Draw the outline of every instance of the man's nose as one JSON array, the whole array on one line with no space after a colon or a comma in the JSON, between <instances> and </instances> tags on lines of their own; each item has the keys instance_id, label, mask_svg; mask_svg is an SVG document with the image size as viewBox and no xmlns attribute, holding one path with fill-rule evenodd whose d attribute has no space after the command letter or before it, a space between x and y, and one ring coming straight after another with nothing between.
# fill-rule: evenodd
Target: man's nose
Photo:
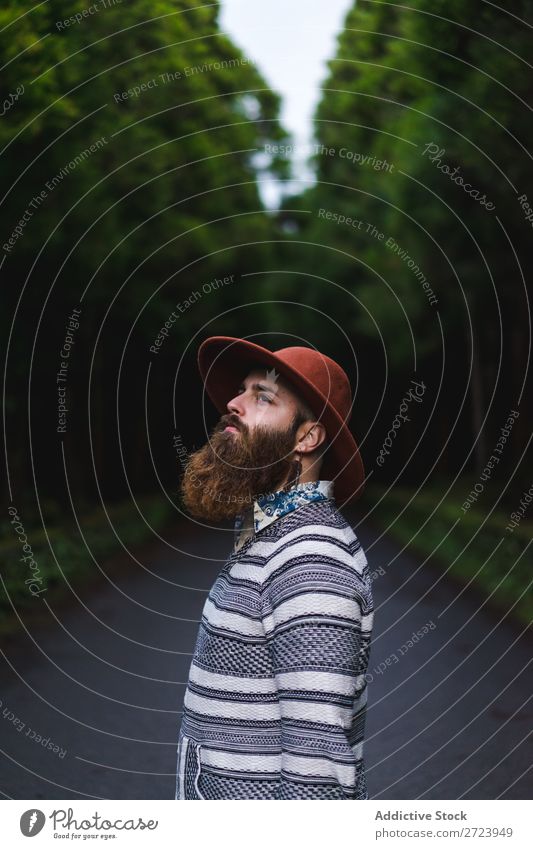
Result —
<instances>
[{"instance_id":1,"label":"man's nose","mask_svg":"<svg viewBox=\"0 0 533 849\"><path fill-rule=\"evenodd\" d=\"M236 397L230 400L227 404L227 408L228 412L241 417L244 412L242 401L239 400L238 395Z\"/></svg>"}]
</instances>

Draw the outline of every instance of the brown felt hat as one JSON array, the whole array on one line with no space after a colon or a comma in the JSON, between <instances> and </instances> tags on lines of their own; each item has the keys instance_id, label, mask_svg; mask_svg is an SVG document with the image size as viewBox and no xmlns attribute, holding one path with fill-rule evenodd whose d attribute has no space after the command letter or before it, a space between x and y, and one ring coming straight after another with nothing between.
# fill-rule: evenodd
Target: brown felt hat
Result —
<instances>
[{"instance_id":1,"label":"brown felt hat","mask_svg":"<svg viewBox=\"0 0 533 849\"><path fill-rule=\"evenodd\" d=\"M300 398L304 401L323 424L330 444L326 453L320 475L321 479L334 481L334 499L344 504L357 498L363 493L365 474L360 452L347 424L350 419L352 400L349 380L344 370L331 358L312 348L295 346L272 351L249 341L233 337L213 336L203 341L198 350L198 365L207 393L221 415L227 413L227 404L237 393L239 386L250 370L264 366L269 369L274 369L285 378Z\"/></svg>"}]
</instances>

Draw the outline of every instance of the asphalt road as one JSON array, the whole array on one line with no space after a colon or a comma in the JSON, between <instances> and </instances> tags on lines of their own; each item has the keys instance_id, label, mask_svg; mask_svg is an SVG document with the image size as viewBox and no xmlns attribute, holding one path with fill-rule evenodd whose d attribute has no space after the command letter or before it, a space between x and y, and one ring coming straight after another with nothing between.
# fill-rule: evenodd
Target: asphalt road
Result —
<instances>
[{"instance_id":1,"label":"asphalt road","mask_svg":"<svg viewBox=\"0 0 533 849\"><path fill-rule=\"evenodd\" d=\"M1 663L0 720L2 758L0 788L5 797L19 799L165 799L174 797L176 742L187 675L204 600L232 545L231 529L199 532L185 522L117 566L101 565L108 578L49 610L48 622L34 626L3 648ZM533 786L532 636L486 608L477 596L450 583L440 567L421 563L369 527L359 526L352 520L374 573L375 624L369 670L369 696L365 753L370 798L383 799L531 799Z\"/></svg>"}]
</instances>

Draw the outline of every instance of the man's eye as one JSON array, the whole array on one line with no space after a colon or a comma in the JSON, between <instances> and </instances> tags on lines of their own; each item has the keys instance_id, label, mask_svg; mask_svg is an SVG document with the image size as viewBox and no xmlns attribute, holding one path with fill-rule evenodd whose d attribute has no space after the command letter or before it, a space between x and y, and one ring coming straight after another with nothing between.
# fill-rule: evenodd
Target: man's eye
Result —
<instances>
[{"instance_id":1,"label":"man's eye","mask_svg":"<svg viewBox=\"0 0 533 849\"><path fill-rule=\"evenodd\" d=\"M259 400L264 400L268 403L272 403L271 399L268 396L264 395L260 395L258 396Z\"/></svg>"}]
</instances>

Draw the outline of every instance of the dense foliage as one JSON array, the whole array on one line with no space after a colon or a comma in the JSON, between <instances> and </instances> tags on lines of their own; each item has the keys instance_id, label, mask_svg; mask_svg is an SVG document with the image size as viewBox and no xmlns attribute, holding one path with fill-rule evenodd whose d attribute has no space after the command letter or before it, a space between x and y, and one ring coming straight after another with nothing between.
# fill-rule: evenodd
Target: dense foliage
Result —
<instances>
[{"instance_id":1,"label":"dense foliage","mask_svg":"<svg viewBox=\"0 0 533 849\"><path fill-rule=\"evenodd\" d=\"M366 447L366 468L388 482L401 472L408 482L422 482L436 470L445 476L475 469L480 474L512 409L520 412L497 470L501 480L514 470L530 437L533 400L528 362L530 344L531 242L533 217L526 206L533 203L530 134L533 101L529 60L533 4L514 1L502 6L471 0L412 0L405 4L359 0L349 13L329 67L315 121L317 185L286 201L282 224L287 235L283 248L285 265L293 274L271 281L278 291L305 292L304 300L329 317L318 323L313 312L302 310L299 332L337 351L360 381L353 419ZM397 433L394 451L380 470L374 462L412 377L428 387L419 410ZM517 474L530 485L526 463ZM514 479L510 493L520 486Z\"/></svg>"},{"instance_id":2,"label":"dense foliage","mask_svg":"<svg viewBox=\"0 0 533 849\"><path fill-rule=\"evenodd\" d=\"M175 399L178 417L187 409L189 388L199 382L193 370L182 367L178 395L174 400L176 364L195 333L216 314L232 308L243 298L238 285L202 289L214 279L237 281L250 264L264 264L273 227L259 196L257 152L285 137L277 119L279 101L248 58L219 30L217 2L201 6L189 0L107 0L80 7L71 3L51 0L42 4L5 2L0 11L3 117L0 126L4 308L1 331L7 353L6 390L9 480L18 501L33 481L41 496L68 502L68 486L90 502L97 494L97 483L109 497L126 494L130 484L150 492L159 487L151 462L171 481L177 479L172 440ZM273 155L262 160L262 171L281 177L287 173L287 162ZM173 310L178 316L165 343L150 351ZM193 310L186 312L195 291L201 293ZM65 338L70 344L68 363L63 351ZM67 457L68 485L63 465L63 448Z\"/></svg>"}]
</instances>

